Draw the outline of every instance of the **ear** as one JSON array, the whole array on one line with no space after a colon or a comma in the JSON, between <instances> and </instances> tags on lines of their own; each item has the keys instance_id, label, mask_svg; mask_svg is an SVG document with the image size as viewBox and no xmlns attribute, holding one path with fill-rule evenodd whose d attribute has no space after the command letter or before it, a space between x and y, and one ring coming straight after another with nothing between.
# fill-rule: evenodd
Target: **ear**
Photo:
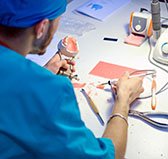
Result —
<instances>
[{"instance_id":1,"label":"ear","mask_svg":"<svg viewBox=\"0 0 168 159\"><path fill-rule=\"evenodd\" d=\"M41 21L35 25L35 34L37 39L40 39L45 33L48 29L49 25L49 20L47 19L45 19Z\"/></svg>"}]
</instances>

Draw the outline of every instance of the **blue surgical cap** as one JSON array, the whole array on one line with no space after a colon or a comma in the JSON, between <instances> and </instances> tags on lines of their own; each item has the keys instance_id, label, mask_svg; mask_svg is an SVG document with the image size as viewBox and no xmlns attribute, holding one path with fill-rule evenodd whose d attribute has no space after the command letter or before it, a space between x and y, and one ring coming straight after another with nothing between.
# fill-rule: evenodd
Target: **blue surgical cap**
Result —
<instances>
[{"instance_id":1,"label":"blue surgical cap","mask_svg":"<svg viewBox=\"0 0 168 159\"><path fill-rule=\"evenodd\" d=\"M34 25L40 21L46 18L50 20L52 20L58 17L63 13L65 12L66 6L66 0L0 0L0 25L4 25L5 26L23 28L30 27Z\"/></svg>"}]
</instances>

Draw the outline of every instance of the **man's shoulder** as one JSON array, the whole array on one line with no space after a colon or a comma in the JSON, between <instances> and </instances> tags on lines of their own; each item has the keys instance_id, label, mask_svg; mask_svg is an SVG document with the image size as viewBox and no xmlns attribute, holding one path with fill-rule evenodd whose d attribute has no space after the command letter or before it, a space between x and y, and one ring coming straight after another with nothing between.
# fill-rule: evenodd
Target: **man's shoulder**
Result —
<instances>
[{"instance_id":1,"label":"man's shoulder","mask_svg":"<svg viewBox=\"0 0 168 159\"><path fill-rule=\"evenodd\" d=\"M39 65L19 54L14 51L11 50L3 47L0 47L0 56L2 60L2 61L0 64L0 70L3 75L4 75L4 79L7 79L6 76L10 75L9 81L11 79L13 82L23 86L29 90L29 89L33 90L33 88L37 88L41 90L45 89L49 89L51 87L55 87L57 88L70 86L71 88L71 83L69 79L66 77L54 74L50 71L43 67Z\"/></svg>"}]
</instances>

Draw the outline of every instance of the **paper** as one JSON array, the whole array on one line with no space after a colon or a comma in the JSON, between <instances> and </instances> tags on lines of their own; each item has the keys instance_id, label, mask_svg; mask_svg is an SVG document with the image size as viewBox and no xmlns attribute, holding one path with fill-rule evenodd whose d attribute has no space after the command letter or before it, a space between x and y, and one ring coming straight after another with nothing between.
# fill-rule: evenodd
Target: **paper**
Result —
<instances>
[{"instance_id":1,"label":"paper","mask_svg":"<svg viewBox=\"0 0 168 159\"><path fill-rule=\"evenodd\" d=\"M89 1L78 7L75 11L82 14L86 15L99 20L102 21L103 21L115 11L121 7L126 4L129 4L127 3L131 1L129 0L89 0Z\"/></svg>"},{"instance_id":2,"label":"paper","mask_svg":"<svg viewBox=\"0 0 168 159\"><path fill-rule=\"evenodd\" d=\"M96 28L94 24L84 21L80 19L74 18L67 16L62 16L60 20L59 27L58 26L58 31L64 33L72 35L72 34L76 35L81 36L86 33L92 30L95 30Z\"/></svg>"}]
</instances>

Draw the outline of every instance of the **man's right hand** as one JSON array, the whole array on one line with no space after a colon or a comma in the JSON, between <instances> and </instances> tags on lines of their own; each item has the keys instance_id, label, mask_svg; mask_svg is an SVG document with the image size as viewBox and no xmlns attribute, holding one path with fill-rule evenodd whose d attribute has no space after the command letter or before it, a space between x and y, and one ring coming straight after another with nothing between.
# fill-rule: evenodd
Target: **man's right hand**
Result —
<instances>
[{"instance_id":1,"label":"man's right hand","mask_svg":"<svg viewBox=\"0 0 168 159\"><path fill-rule=\"evenodd\" d=\"M61 59L61 55L58 53L54 55L47 64L46 63L44 67L45 67L49 70L53 72L54 74L58 74L61 70L64 71L69 70L67 69L71 68L71 71L74 72L75 72L74 66L75 64L75 62L68 59Z\"/></svg>"},{"instance_id":2,"label":"man's right hand","mask_svg":"<svg viewBox=\"0 0 168 159\"><path fill-rule=\"evenodd\" d=\"M129 78L129 74L127 71L118 81L116 84L116 88L117 96L119 101L126 102L130 105L135 99L139 97L139 96L144 90L143 86L142 85L143 81L143 77L133 77Z\"/></svg>"}]
</instances>

